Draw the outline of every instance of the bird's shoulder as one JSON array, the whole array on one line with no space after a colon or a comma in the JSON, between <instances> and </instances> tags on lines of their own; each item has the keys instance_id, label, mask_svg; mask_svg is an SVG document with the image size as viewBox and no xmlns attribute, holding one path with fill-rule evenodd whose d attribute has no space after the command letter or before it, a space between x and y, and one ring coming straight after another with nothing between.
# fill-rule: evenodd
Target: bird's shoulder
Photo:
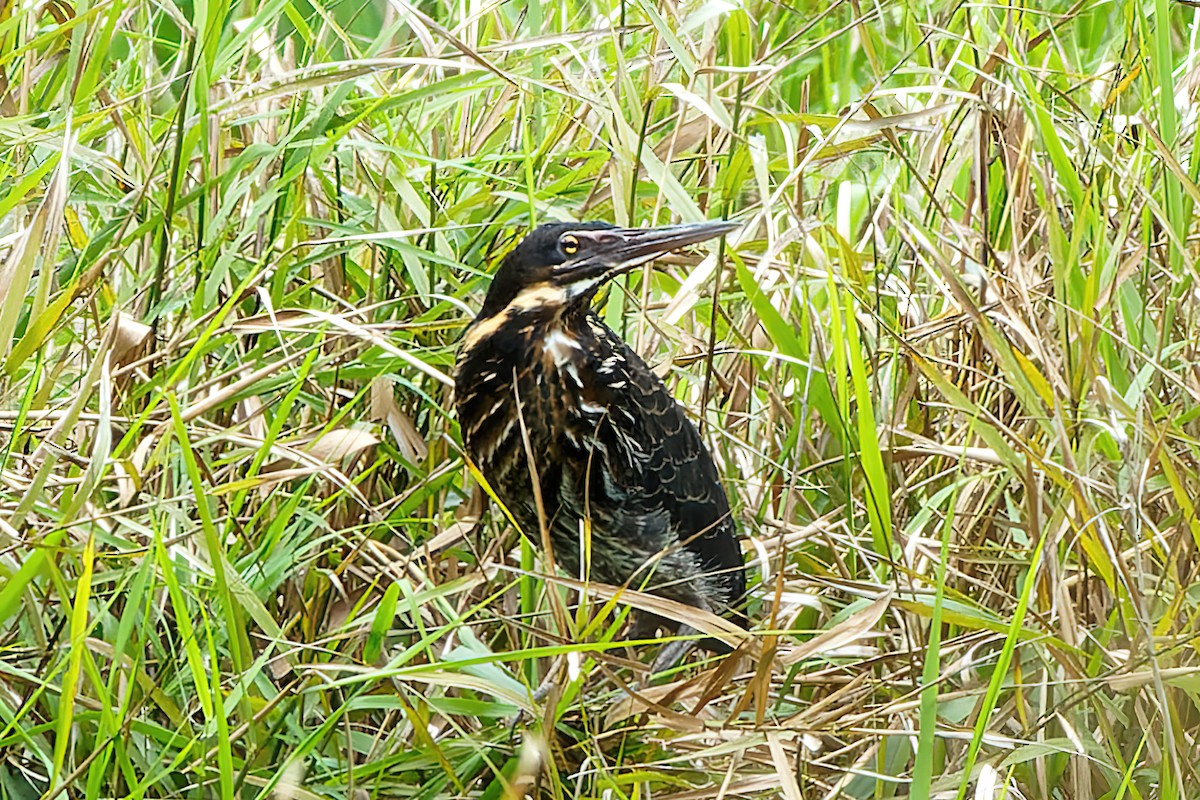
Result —
<instances>
[{"instance_id":1,"label":"bird's shoulder","mask_svg":"<svg viewBox=\"0 0 1200 800\"><path fill-rule=\"evenodd\" d=\"M638 435L650 443L660 444L682 436L686 441L689 456L699 445L699 437L688 435L695 432L683 409L651 367L598 317L593 314L586 320L590 340L583 348L590 360L586 388L598 407L602 407L611 427Z\"/></svg>"}]
</instances>

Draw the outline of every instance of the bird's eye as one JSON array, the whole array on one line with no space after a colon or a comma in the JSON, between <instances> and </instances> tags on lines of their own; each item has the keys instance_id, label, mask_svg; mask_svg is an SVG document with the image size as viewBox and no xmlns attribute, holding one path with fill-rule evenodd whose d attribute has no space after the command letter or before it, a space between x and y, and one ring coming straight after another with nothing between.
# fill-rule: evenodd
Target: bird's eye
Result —
<instances>
[{"instance_id":1,"label":"bird's eye","mask_svg":"<svg viewBox=\"0 0 1200 800\"><path fill-rule=\"evenodd\" d=\"M574 235L566 234L560 238L560 247L563 253L569 256L575 255L579 249L579 241Z\"/></svg>"}]
</instances>

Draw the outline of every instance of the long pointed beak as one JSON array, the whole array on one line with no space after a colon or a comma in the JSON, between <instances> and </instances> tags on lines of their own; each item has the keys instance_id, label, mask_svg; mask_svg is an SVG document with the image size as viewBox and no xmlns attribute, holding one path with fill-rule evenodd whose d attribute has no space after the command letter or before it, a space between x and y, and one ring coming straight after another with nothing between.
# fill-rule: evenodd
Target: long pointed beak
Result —
<instances>
[{"instance_id":1,"label":"long pointed beak","mask_svg":"<svg viewBox=\"0 0 1200 800\"><path fill-rule=\"evenodd\" d=\"M709 222L644 229L609 228L577 231L575 235L585 243L583 249L585 255L580 259L564 263L555 271L564 278L581 278L588 280L603 281L667 253L729 233L741 227L740 223L720 220Z\"/></svg>"},{"instance_id":2,"label":"long pointed beak","mask_svg":"<svg viewBox=\"0 0 1200 800\"><path fill-rule=\"evenodd\" d=\"M594 258L613 271L622 271L647 262L661 255L729 233L741 227L740 223L721 220L708 222L646 229L615 229L587 231L586 235L595 242Z\"/></svg>"}]
</instances>

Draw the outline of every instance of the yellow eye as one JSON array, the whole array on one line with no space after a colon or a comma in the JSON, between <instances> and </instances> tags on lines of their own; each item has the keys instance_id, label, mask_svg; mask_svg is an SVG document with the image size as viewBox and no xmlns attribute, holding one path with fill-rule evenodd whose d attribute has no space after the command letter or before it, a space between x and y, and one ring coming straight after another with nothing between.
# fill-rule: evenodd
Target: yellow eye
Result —
<instances>
[{"instance_id":1,"label":"yellow eye","mask_svg":"<svg viewBox=\"0 0 1200 800\"><path fill-rule=\"evenodd\" d=\"M575 255L579 249L579 241L575 236L568 234L561 237L560 242L560 248L566 255L571 256Z\"/></svg>"}]
</instances>

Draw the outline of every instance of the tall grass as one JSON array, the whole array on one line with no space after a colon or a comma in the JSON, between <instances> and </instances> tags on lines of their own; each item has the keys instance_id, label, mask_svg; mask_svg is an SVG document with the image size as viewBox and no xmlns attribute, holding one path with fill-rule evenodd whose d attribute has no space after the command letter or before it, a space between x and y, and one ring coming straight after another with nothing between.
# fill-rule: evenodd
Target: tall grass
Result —
<instances>
[{"instance_id":1,"label":"tall grass","mask_svg":"<svg viewBox=\"0 0 1200 800\"><path fill-rule=\"evenodd\" d=\"M387 797L1184 798L1200 783L1200 518L1200 314L1197 305L1197 9L1165 0L1041 4L519 3L88 2L8 3L0 22L0 798ZM582 595L486 505L462 458L448 378L458 336L482 297L496 254L536 222L597 217L636 226L719 217L747 223L719 254L675 256L607 291L601 313L659 369L699 422L722 467L753 568L755 634L738 653L648 680L649 647L629 653L617 639L628 608L656 600L597 587Z\"/></svg>"}]
</instances>

